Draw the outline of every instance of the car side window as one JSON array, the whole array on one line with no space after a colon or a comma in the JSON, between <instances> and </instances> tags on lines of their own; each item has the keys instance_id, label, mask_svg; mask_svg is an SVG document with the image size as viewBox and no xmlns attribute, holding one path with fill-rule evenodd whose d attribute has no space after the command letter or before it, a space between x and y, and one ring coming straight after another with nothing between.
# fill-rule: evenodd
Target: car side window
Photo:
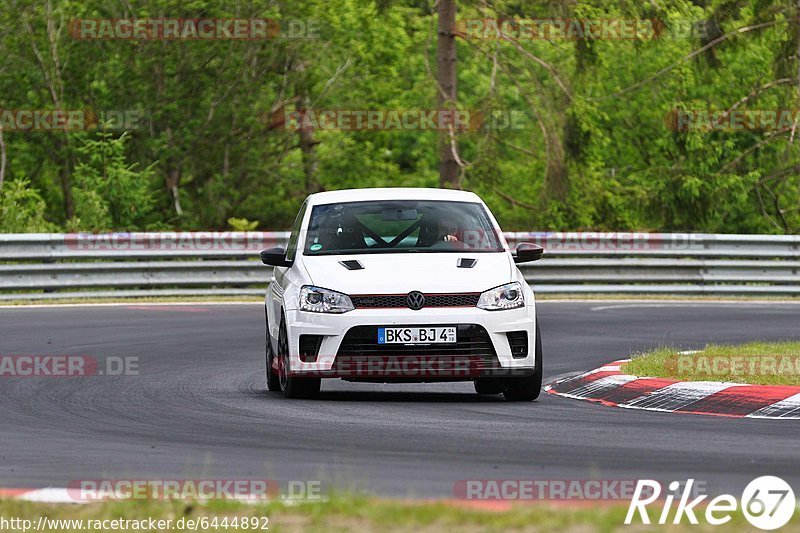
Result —
<instances>
[{"instance_id":1,"label":"car side window","mask_svg":"<svg viewBox=\"0 0 800 533\"><path fill-rule=\"evenodd\" d=\"M302 223L307 206L307 202L304 202L299 212L292 228L287 248L286 259L291 261L295 259Z\"/></svg>"}]
</instances>

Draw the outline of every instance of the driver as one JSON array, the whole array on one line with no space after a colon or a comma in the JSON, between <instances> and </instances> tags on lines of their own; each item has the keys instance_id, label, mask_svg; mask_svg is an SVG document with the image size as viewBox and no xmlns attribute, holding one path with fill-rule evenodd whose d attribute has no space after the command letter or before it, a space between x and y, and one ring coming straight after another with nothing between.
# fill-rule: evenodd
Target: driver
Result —
<instances>
[{"instance_id":1,"label":"driver","mask_svg":"<svg viewBox=\"0 0 800 533\"><path fill-rule=\"evenodd\" d=\"M450 214L446 214L439 219L437 227L437 233L436 242L444 241L445 242L454 242L459 241L457 235L459 232L459 228L458 221Z\"/></svg>"}]
</instances>

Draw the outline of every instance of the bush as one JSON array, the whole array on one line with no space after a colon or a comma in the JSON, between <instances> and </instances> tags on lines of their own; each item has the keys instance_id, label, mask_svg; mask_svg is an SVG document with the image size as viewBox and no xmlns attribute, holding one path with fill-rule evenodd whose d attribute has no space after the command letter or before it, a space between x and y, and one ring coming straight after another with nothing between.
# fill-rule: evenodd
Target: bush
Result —
<instances>
[{"instance_id":1,"label":"bush","mask_svg":"<svg viewBox=\"0 0 800 533\"><path fill-rule=\"evenodd\" d=\"M98 140L86 139L78 150L80 159L75 168L73 177L76 220L68 221L68 227L74 230L95 231L105 231L113 229L133 230L146 228L149 215L154 211L154 201L150 188L150 182L153 176L152 168L138 170L135 164L128 164L125 155L125 146L128 139L126 133L116 139L110 134L103 133Z\"/></svg>"},{"instance_id":2,"label":"bush","mask_svg":"<svg viewBox=\"0 0 800 533\"><path fill-rule=\"evenodd\" d=\"M7 233L28 233L57 231L55 226L45 220L44 216L46 205L38 190L31 188L28 180L20 179L6 182L0 192L0 232Z\"/></svg>"}]
</instances>

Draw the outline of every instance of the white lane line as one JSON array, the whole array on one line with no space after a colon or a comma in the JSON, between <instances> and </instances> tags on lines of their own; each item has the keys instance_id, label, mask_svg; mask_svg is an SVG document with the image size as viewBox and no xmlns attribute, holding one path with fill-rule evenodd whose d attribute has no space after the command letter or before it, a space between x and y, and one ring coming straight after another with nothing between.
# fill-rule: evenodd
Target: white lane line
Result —
<instances>
[{"instance_id":1,"label":"white lane line","mask_svg":"<svg viewBox=\"0 0 800 533\"><path fill-rule=\"evenodd\" d=\"M699 308L708 307L722 307L736 306L737 308L746 307L750 305L756 306L773 305L800 305L800 302L796 301L779 300L773 301L763 301L755 300L751 301L745 300L719 300L698 302L696 301L682 301L678 300L659 303L648 303L644 302L594 306L589 309L592 311L599 311L619 309L644 308L656 308L679 307Z\"/></svg>"},{"instance_id":2,"label":"white lane line","mask_svg":"<svg viewBox=\"0 0 800 533\"><path fill-rule=\"evenodd\" d=\"M619 372L622 365L630 361L630 359L625 359L623 360L618 360L607 364L603 366L589 371L582 374L581 373L581 377L590 375L601 372Z\"/></svg>"},{"instance_id":3,"label":"white lane line","mask_svg":"<svg viewBox=\"0 0 800 533\"><path fill-rule=\"evenodd\" d=\"M619 372L621 368L621 365L606 365L590 372L589 374L600 372L616 371Z\"/></svg>"},{"instance_id":4,"label":"white lane line","mask_svg":"<svg viewBox=\"0 0 800 533\"><path fill-rule=\"evenodd\" d=\"M621 304L618 305L595 306L590 308L590 311L601 311L619 309L642 308L654 308L677 307L696 307L692 304Z\"/></svg>"},{"instance_id":5,"label":"white lane line","mask_svg":"<svg viewBox=\"0 0 800 533\"><path fill-rule=\"evenodd\" d=\"M730 304L736 305L745 304L767 305L784 304L800 305L800 301L796 299L786 298L764 299L736 297L722 298L647 298L616 298L612 297L606 298L547 298L546 295L540 293L537 297L537 303L578 303L615 304L693 304L701 305ZM531 284L534 288L536 284Z\"/></svg>"},{"instance_id":6,"label":"white lane line","mask_svg":"<svg viewBox=\"0 0 800 533\"><path fill-rule=\"evenodd\" d=\"M248 305L255 305L264 306L264 301L229 301L221 302L217 301L211 302L194 301L190 302L151 302L129 301L127 302L93 303L50 304L36 304L4 305L0 305L0 309L28 309L51 308L69 308L92 307L109 307L148 306L215 306Z\"/></svg>"},{"instance_id":7,"label":"white lane line","mask_svg":"<svg viewBox=\"0 0 800 533\"><path fill-rule=\"evenodd\" d=\"M555 385L574 380L577 380L601 372L620 372L621 365L630 361L630 359L622 359L598 368L585 372L571 372L558 375L548 380L544 388L545 391L550 391ZM559 392L555 393L566 396L565 394Z\"/></svg>"},{"instance_id":8,"label":"white lane line","mask_svg":"<svg viewBox=\"0 0 800 533\"><path fill-rule=\"evenodd\" d=\"M777 402L746 415L746 417L755 418L773 418L796 419L800 419L800 393L799 393Z\"/></svg>"},{"instance_id":9,"label":"white lane line","mask_svg":"<svg viewBox=\"0 0 800 533\"><path fill-rule=\"evenodd\" d=\"M623 304L615 305L597 306L589 308L592 311L599 311L619 309L644 308L658 308L681 307L701 308L702 307L719 307L721 303L729 304L726 302L722 302L713 304L703 303L704 304L690 303L686 303L672 302L674 303L658 304Z\"/></svg>"}]
</instances>

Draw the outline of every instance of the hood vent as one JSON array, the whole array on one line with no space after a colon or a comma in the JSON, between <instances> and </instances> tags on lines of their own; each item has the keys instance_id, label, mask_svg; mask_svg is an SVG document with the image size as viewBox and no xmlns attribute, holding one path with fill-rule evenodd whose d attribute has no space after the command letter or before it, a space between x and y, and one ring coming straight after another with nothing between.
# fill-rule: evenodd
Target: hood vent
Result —
<instances>
[{"instance_id":1,"label":"hood vent","mask_svg":"<svg viewBox=\"0 0 800 533\"><path fill-rule=\"evenodd\" d=\"M340 264L349 270L360 270L365 268L358 260L345 260L343 261L339 261Z\"/></svg>"},{"instance_id":2,"label":"hood vent","mask_svg":"<svg viewBox=\"0 0 800 533\"><path fill-rule=\"evenodd\" d=\"M473 268L477 262L477 259L469 258L459 258L457 265L458 268Z\"/></svg>"}]
</instances>

